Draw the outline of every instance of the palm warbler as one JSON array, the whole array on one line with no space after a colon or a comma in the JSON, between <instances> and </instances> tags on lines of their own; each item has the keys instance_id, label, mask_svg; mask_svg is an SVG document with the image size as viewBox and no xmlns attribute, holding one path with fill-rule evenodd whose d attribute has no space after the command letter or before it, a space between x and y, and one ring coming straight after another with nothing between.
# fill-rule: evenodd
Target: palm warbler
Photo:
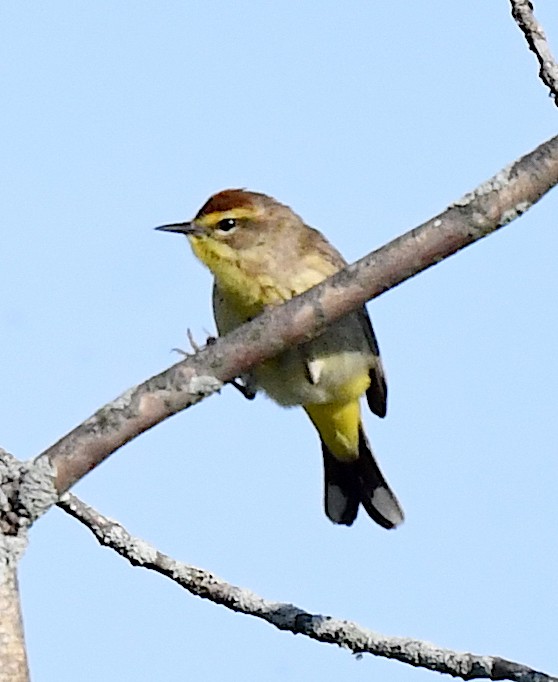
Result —
<instances>
[{"instance_id":1,"label":"palm warbler","mask_svg":"<svg viewBox=\"0 0 558 682\"><path fill-rule=\"evenodd\" d=\"M387 390L377 342L365 307L335 322L321 337L291 349L253 369L245 381L247 386L262 390L281 406L302 405L319 433L323 452L325 483L324 501L326 514L333 523L349 525L354 521L361 503L371 518L385 528L393 528L404 520L401 507L385 480L375 460L363 429L360 412L360 398L365 392L370 409L380 417L385 417ZM267 307L280 304L312 287L344 267L345 260L320 232L308 226L290 208L263 194L230 188L212 196L190 222L162 226L156 229L186 234L195 254L214 274L213 306L218 332L223 335L259 314Z\"/></svg>"}]
</instances>

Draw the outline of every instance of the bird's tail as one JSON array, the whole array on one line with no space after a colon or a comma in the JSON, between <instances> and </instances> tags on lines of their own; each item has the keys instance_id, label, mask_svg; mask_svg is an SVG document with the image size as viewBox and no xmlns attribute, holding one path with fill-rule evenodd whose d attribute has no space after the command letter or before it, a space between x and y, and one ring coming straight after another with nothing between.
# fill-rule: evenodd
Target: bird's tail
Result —
<instances>
[{"instance_id":1,"label":"bird's tail","mask_svg":"<svg viewBox=\"0 0 558 682\"><path fill-rule=\"evenodd\" d=\"M326 514L331 521L337 524L351 525L357 516L359 504L363 505L369 516L381 526L388 529L395 528L404 520L403 512L397 499L385 480L376 462L363 429L359 425L359 459L341 461L332 454L322 439L322 447L324 462L324 502Z\"/></svg>"}]
</instances>

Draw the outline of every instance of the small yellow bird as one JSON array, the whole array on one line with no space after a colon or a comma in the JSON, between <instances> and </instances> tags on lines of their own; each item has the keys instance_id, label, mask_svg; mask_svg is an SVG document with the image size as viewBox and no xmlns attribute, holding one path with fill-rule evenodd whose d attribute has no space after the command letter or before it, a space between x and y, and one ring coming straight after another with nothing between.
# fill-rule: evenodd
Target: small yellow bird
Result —
<instances>
[{"instance_id":1,"label":"small yellow bird","mask_svg":"<svg viewBox=\"0 0 558 682\"><path fill-rule=\"evenodd\" d=\"M403 521L403 511L377 465L363 429L360 412L360 398L365 392L370 409L380 417L385 417L387 390L378 345L365 307L332 324L320 337L291 349L253 369L248 377L243 377L247 389L260 389L282 406L302 405L319 433L323 452L325 482L324 495L325 511L332 523L352 525L361 503L372 519L385 528L394 528ZM241 189L228 189L215 194L203 206L191 222L164 225L156 229L186 234L195 254L214 274L213 309L219 334L224 335L264 311L267 307L281 304L312 287L345 267L345 260L320 232L308 226L287 206L266 195Z\"/></svg>"}]
</instances>

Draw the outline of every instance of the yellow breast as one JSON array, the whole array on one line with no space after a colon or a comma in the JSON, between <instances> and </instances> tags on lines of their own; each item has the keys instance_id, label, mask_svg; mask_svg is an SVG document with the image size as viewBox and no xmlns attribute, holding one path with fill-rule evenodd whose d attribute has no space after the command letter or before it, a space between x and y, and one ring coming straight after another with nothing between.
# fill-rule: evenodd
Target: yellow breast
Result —
<instances>
[{"instance_id":1,"label":"yellow breast","mask_svg":"<svg viewBox=\"0 0 558 682\"><path fill-rule=\"evenodd\" d=\"M292 297L292 292L284 287L267 273L259 271L257 258L251 261L249 253L244 252L242 256L225 244L210 240L193 237L190 241L195 254L212 272L220 290L226 298L227 305L232 306L237 317L244 322L262 313L266 306L280 304Z\"/></svg>"}]
</instances>

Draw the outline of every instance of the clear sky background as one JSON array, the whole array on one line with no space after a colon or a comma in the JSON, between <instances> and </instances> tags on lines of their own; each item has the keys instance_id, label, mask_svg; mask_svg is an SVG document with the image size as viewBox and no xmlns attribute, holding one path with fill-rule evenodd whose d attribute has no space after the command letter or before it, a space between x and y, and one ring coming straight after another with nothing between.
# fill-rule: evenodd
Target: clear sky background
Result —
<instances>
[{"instance_id":1,"label":"clear sky background","mask_svg":"<svg viewBox=\"0 0 558 682\"><path fill-rule=\"evenodd\" d=\"M2 158L0 280L1 445L22 459L35 456L109 400L178 360L172 347L188 348L187 327L201 342L212 329L209 274L194 260L185 239L152 231L156 225L191 218L210 194L226 187L245 187L275 195L320 229L352 261L433 215L556 132L557 111L537 76L538 67L503 0L390 2L277 1L20 2L2 4L0 38ZM366 427L384 471L406 510L406 524L386 533L362 514L352 528L334 527L322 512L322 462L317 436L300 410L282 410L263 397L250 404L231 388L162 424L125 447L75 488L77 495L166 552L273 600L287 601L314 612L350 619L385 634L411 636L451 648L507 657L557 674L557 482L557 193L553 193L511 226L384 295L369 306L382 349L390 388L388 417L382 421L366 413ZM96 543L88 531L56 508L34 526L20 573L27 643L34 680L216 680L428 682L438 675L369 656L359 660L346 651L287 633L193 597L160 576L132 566ZM558 53L558 5L555 0L537 0L536 11Z\"/></svg>"}]
</instances>

